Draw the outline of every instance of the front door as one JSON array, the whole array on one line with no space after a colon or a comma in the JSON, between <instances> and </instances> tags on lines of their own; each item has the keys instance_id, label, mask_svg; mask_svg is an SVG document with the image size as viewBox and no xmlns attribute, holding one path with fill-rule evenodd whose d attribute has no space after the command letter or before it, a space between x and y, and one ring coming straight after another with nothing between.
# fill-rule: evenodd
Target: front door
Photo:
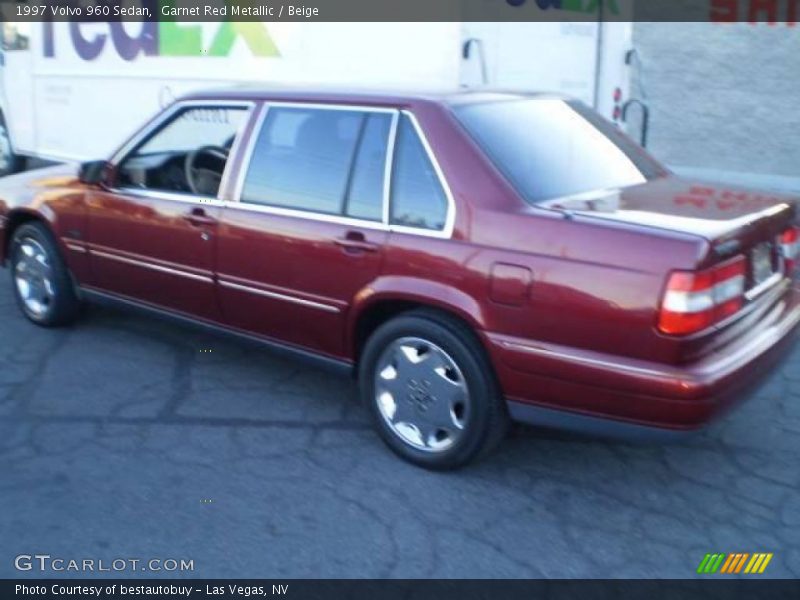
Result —
<instances>
[{"instance_id":1,"label":"front door","mask_svg":"<svg viewBox=\"0 0 800 600\"><path fill-rule=\"evenodd\" d=\"M261 130L253 133L251 158L233 201L222 212L218 252L219 297L227 324L337 357L347 355L343 345L345 318L354 297L379 275L388 231L385 212L389 134L397 118L395 110L276 104L267 107Z\"/></svg>"},{"instance_id":2,"label":"front door","mask_svg":"<svg viewBox=\"0 0 800 600\"><path fill-rule=\"evenodd\" d=\"M110 189L89 193L89 228L87 239L91 265L91 287L157 306L218 321L219 310L215 292L214 261L221 204L217 196L229 152L249 113L246 105L202 105L192 103L176 106L145 133L117 163Z\"/></svg>"}]
</instances>

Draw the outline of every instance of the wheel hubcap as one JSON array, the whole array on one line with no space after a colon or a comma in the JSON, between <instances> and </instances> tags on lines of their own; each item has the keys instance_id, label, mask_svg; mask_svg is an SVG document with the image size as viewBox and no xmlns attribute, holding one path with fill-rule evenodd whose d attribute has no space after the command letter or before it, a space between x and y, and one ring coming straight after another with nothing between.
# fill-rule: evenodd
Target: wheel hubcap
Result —
<instances>
[{"instance_id":1,"label":"wheel hubcap","mask_svg":"<svg viewBox=\"0 0 800 600\"><path fill-rule=\"evenodd\" d=\"M55 293L52 283L52 272L46 251L38 242L30 238L24 238L20 244L14 269L14 279L17 290L27 310L36 317L40 317L47 313L52 304Z\"/></svg>"},{"instance_id":2,"label":"wheel hubcap","mask_svg":"<svg viewBox=\"0 0 800 600\"><path fill-rule=\"evenodd\" d=\"M418 337L406 337L393 341L378 358L375 377L375 399L381 415L392 431L404 442L414 448L430 452L441 452L451 447L462 436L470 411L470 399L466 382L460 368L451 356L433 343Z\"/></svg>"}]
</instances>

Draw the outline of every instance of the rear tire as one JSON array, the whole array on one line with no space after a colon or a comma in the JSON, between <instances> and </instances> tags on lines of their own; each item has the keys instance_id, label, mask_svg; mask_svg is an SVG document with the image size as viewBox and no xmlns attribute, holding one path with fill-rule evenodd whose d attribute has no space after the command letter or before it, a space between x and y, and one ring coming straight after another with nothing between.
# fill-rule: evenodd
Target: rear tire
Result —
<instances>
[{"instance_id":1,"label":"rear tire","mask_svg":"<svg viewBox=\"0 0 800 600\"><path fill-rule=\"evenodd\" d=\"M14 293L21 310L29 320L38 325L46 327L54 327L68 324L74 321L79 313L80 303L71 276L51 233L43 224L35 222L22 225L15 230L10 243L10 268Z\"/></svg>"},{"instance_id":2,"label":"rear tire","mask_svg":"<svg viewBox=\"0 0 800 600\"><path fill-rule=\"evenodd\" d=\"M383 441L400 457L420 467L435 470L456 469L490 452L505 436L509 421L504 400L485 351L472 331L458 320L432 310L415 310L396 317L379 327L367 340L359 367L359 379L362 398Z\"/></svg>"}]
</instances>

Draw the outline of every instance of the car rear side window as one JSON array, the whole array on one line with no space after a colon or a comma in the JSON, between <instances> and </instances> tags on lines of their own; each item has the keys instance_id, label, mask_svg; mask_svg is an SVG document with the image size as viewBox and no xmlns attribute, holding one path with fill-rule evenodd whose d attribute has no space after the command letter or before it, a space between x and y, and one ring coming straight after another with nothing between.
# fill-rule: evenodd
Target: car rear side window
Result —
<instances>
[{"instance_id":1,"label":"car rear side window","mask_svg":"<svg viewBox=\"0 0 800 600\"><path fill-rule=\"evenodd\" d=\"M333 215L346 215L368 220L382 220L384 167L391 114L348 110L287 107L270 107L256 141L242 191L241 201L245 202Z\"/></svg>"},{"instance_id":2,"label":"car rear side window","mask_svg":"<svg viewBox=\"0 0 800 600\"><path fill-rule=\"evenodd\" d=\"M391 124L391 115L386 113L375 113L368 115L364 123L358 151L353 168L353 173L347 197L345 212L348 216L369 220L382 221L383 217L383 198L384 178L386 166L387 143Z\"/></svg>"},{"instance_id":3,"label":"car rear side window","mask_svg":"<svg viewBox=\"0 0 800 600\"><path fill-rule=\"evenodd\" d=\"M409 116L403 115L398 127L392 178L391 211L391 224L433 230L444 229L447 216L447 197L437 173Z\"/></svg>"}]
</instances>

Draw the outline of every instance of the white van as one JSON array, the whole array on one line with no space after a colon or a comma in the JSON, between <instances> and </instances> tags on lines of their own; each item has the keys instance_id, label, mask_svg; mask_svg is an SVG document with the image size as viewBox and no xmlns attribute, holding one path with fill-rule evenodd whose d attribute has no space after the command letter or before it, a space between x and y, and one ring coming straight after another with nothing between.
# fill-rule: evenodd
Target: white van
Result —
<instances>
[{"instance_id":1,"label":"white van","mask_svg":"<svg viewBox=\"0 0 800 600\"><path fill-rule=\"evenodd\" d=\"M363 88L450 89L481 86L558 92L579 98L609 118L617 120L627 94L629 74L625 59L631 44L631 24L626 22L446 23L105 23L52 22L48 23L4 23L0 104L0 174L20 169L26 156L62 161L80 161L106 156L142 122L179 96L192 90L252 81L273 82L277 85L326 84Z\"/></svg>"}]
</instances>

